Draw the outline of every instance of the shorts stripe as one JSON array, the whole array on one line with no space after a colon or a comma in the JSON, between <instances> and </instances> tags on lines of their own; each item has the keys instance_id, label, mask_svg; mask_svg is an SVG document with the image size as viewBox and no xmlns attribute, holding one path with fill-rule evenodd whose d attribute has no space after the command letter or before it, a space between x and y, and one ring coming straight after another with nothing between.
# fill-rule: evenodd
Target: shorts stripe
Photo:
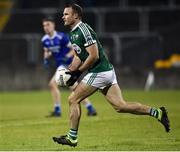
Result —
<instances>
[{"instance_id":1,"label":"shorts stripe","mask_svg":"<svg viewBox=\"0 0 180 152\"><path fill-rule=\"evenodd\" d=\"M88 85L91 85L95 79L97 75L97 73L93 73L90 77L88 81L87 82Z\"/></svg>"}]
</instances>

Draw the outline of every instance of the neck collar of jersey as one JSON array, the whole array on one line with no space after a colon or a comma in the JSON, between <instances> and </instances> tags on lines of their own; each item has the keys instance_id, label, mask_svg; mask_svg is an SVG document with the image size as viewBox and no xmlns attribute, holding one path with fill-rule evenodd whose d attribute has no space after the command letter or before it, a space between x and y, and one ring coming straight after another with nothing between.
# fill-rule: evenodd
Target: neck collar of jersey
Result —
<instances>
[{"instance_id":1,"label":"neck collar of jersey","mask_svg":"<svg viewBox=\"0 0 180 152\"><path fill-rule=\"evenodd\" d=\"M71 31L73 31L78 27L81 22L82 24L82 21L79 21L72 29Z\"/></svg>"},{"instance_id":2,"label":"neck collar of jersey","mask_svg":"<svg viewBox=\"0 0 180 152\"><path fill-rule=\"evenodd\" d=\"M50 39L52 39L56 36L57 32L58 31L54 31L53 35L52 36L48 35Z\"/></svg>"}]
</instances>

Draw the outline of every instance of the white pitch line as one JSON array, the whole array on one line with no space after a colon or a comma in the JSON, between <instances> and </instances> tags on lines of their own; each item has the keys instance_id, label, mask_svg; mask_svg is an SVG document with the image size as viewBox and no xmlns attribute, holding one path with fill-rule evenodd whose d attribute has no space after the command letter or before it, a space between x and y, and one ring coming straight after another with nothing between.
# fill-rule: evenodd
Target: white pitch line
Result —
<instances>
[{"instance_id":1,"label":"white pitch line","mask_svg":"<svg viewBox=\"0 0 180 152\"><path fill-rule=\"evenodd\" d=\"M0 128L7 127L17 127L22 126L35 125L50 124L54 124L52 125L58 124L62 122L63 122L63 123L68 121L63 120L65 121L60 120L62 121L56 122L48 121L44 121L30 122L15 122L11 124L0 124Z\"/></svg>"}]
</instances>

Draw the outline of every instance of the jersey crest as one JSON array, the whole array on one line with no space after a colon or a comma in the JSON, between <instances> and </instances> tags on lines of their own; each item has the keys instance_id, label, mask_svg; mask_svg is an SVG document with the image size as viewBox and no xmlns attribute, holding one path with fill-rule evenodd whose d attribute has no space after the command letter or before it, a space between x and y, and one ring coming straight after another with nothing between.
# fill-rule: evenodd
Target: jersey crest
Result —
<instances>
[{"instance_id":1,"label":"jersey crest","mask_svg":"<svg viewBox=\"0 0 180 152\"><path fill-rule=\"evenodd\" d=\"M74 34L76 35L72 35L71 38L74 42L75 41L78 40L79 36L78 34Z\"/></svg>"}]
</instances>

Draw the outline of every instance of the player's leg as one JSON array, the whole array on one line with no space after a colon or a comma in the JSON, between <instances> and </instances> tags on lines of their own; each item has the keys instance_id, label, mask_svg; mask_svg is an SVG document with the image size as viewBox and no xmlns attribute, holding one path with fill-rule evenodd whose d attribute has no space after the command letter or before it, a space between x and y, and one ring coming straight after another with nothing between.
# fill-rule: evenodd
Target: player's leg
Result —
<instances>
[{"instance_id":1,"label":"player's leg","mask_svg":"<svg viewBox=\"0 0 180 152\"><path fill-rule=\"evenodd\" d=\"M136 114L149 115L154 117L158 119L164 126L167 132L169 131L169 122L166 111L164 107L158 108L153 108L149 106L141 104L142 103L134 102L127 102L123 99L121 91L118 85L119 84L114 84L102 90L102 92L105 96L106 98L109 102L114 108L117 112L128 113Z\"/></svg>"},{"instance_id":2,"label":"player's leg","mask_svg":"<svg viewBox=\"0 0 180 152\"><path fill-rule=\"evenodd\" d=\"M49 115L52 116L60 116L61 114L61 101L60 103L61 95L59 89L55 81L54 76L53 76L50 81L49 84L49 86L53 100L54 104L54 111Z\"/></svg>"},{"instance_id":3,"label":"player's leg","mask_svg":"<svg viewBox=\"0 0 180 152\"><path fill-rule=\"evenodd\" d=\"M87 111L87 115L90 116L96 116L97 114L97 113L94 107L88 98L85 98L81 103L86 107ZM78 82L76 82L71 88L70 86L70 90L73 91L74 88L75 90L75 88L78 84Z\"/></svg>"},{"instance_id":4,"label":"player's leg","mask_svg":"<svg viewBox=\"0 0 180 152\"><path fill-rule=\"evenodd\" d=\"M73 92L71 94L68 99L69 100L70 110L71 128L76 129L78 129L79 120L81 112L80 114L80 111L79 107L80 102L92 94L98 89L94 87L92 87L82 82L80 82Z\"/></svg>"},{"instance_id":5,"label":"player's leg","mask_svg":"<svg viewBox=\"0 0 180 152\"><path fill-rule=\"evenodd\" d=\"M53 140L58 143L72 146L76 146L77 144L77 136L79 124L80 119L81 115L80 102L92 94L98 89L90 86L82 82L78 84L78 85L71 94L68 99L69 100L70 114L70 129L68 134L64 136L57 137L53 137Z\"/></svg>"},{"instance_id":6,"label":"player's leg","mask_svg":"<svg viewBox=\"0 0 180 152\"><path fill-rule=\"evenodd\" d=\"M87 113L88 116L96 116L97 114L96 110L95 109L89 99L90 98L85 98L82 102L82 104L86 107L88 112Z\"/></svg>"},{"instance_id":7,"label":"player's leg","mask_svg":"<svg viewBox=\"0 0 180 152\"><path fill-rule=\"evenodd\" d=\"M123 99L121 91L118 85L117 84L113 84L115 85L112 85L108 87L107 87L101 91L105 96L105 97L117 112L129 113L136 114L140 114L149 115L150 110L151 108L149 106L143 105L137 102L127 102Z\"/></svg>"}]
</instances>

